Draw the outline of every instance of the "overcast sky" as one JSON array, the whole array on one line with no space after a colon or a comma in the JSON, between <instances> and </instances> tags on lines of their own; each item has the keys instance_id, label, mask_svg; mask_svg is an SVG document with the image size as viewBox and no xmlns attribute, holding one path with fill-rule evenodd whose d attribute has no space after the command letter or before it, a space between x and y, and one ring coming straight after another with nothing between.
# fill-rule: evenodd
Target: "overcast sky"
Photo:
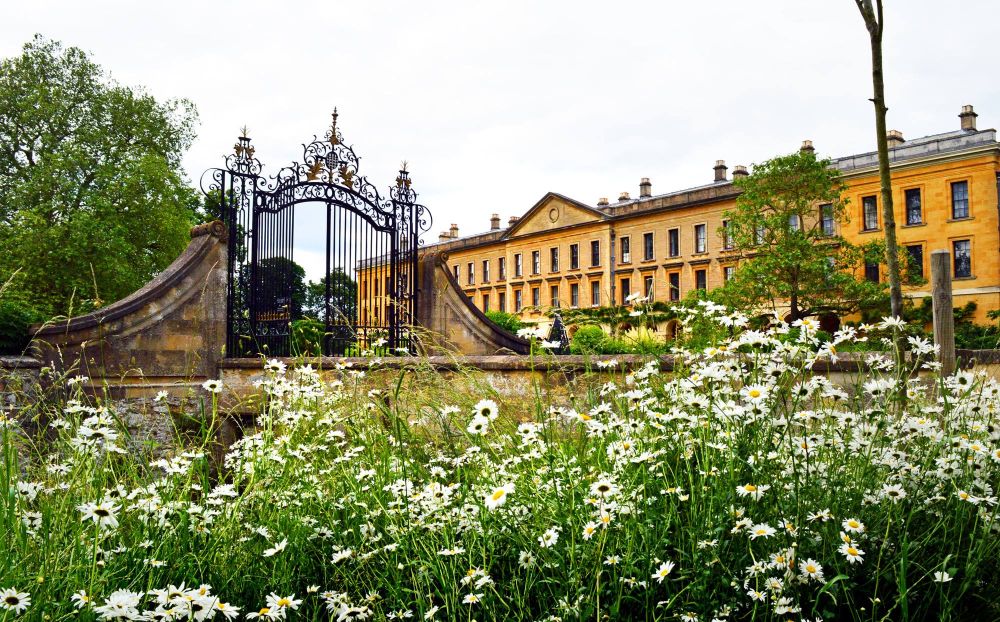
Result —
<instances>
[{"instance_id":1,"label":"overcast sky","mask_svg":"<svg viewBox=\"0 0 1000 622\"><path fill-rule=\"evenodd\" d=\"M715 159L746 165L795 150L803 139L812 139L820 155L835 156L875 149L868 37L853 0L716 0L709 2L474 1L232 2L61 2L21 2L0 21L0 56L16 55L35 32L85 49L122 84L141 85L158 98L187 97L200 111L198 138L184 161L192 183L229 152L240 127L246 124L268 173L301 156L301 144L327 129L332 108L338 106L343 135L362 157L361 172L382 189L393 181L400 160L407 159L420 198L436 219L427 243L454 221L463 235L488 230L490 214L521 215L549 190L592 204L626 190L636 196L640 177L651 177L654 195L710 182ZM996 35L1000 6L995 0L887 0L885 44L888 124L909 138L956 129L961 105L975 104L980 129L994 127L1000 111L1000 83L996 78ZM295 256L316 277L316 243L303 234L304 248Z\"/></svg>"}]
</instances>

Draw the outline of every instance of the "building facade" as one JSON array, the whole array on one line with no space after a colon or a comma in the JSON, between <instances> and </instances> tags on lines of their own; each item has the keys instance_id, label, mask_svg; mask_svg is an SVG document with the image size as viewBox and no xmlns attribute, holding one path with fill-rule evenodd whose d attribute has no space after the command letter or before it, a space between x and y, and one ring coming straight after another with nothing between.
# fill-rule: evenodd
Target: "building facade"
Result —
<instances>
[{"instance_id":1,"label":"building facade","mask_svg":"<svg viewBox=\"0 0 1000 622\"><path fill-rule=\"evenodd\" d=\"M449 266L465 293L484 311L500 310L519 314L523 318L541 320L550 307L576 308L623 304L635 291L659 301L679 300L692 290L720 287L737 264L721 233L725 212L733 209L739 192L732 179L749 173L744 166L735 166L731 177L724 161L716 161L712 183L664 194L653 194L650 180L642 178L637 199L623 192L615 203L602 198L593 206L550 191L520 217L511 217L505 228L495 213L486 232L460 238L457 225L442 234L435 246L447 252ZM1000 226L998 194L1000 151L995 130L977 130L972 106L964 106L957 130L906 141L898 131L889 132L892 181L898 241L913 257L929 283L904 288L904 295L913 298L929 296L930 251L945 249L952 253L954 301L957 307L973 300L977 303L976 321L986 322L986 312L1000 308ZM828 221L818 205L816 218L851 243L863 243L883 234L877 153L865 153L832 159L847 186L847 222ZM885 280L885 266L873 265L864 268L867 278ZM802 149L813 149L811 141L803 142Z\"/></svg>"}]
</instances>

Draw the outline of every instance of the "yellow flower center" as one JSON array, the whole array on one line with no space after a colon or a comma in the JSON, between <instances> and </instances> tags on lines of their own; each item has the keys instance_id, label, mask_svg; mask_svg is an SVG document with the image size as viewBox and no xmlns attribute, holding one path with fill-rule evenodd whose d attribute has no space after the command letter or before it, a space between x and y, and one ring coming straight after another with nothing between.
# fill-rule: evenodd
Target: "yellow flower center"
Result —
<instances>
[{"instance_id":1,"label":"yellow flower center","mask_svg":"<svg viewBox=\"0 0 1000 622\"><path fill-rule=\"evenodd\" d=\"M290 605L291 601L287 598L282 598L277 601L278 606L285 607Z\"/></svg>"},{"instance_id":2,"label":"yellow flower center","mask_svg":"<svg viewBox=\"0 0 1000 622\"><path fill-rule=\"evenodd\" d=\"M757 398L761 396L761 391L756 389L753 389L749 391L749 396L753 398Z\"/></svg>"},{"instance_id":3,"label":"yellow flower center","mask_svg":"<svg viewBox=\"0 0 1000 622\"><path fill-rule=\"evenodd\" d=\"M498 489L493 493L492 498L493 501L497 501L504 497L506 493L507 492L503 489Z\"/></svg>"},{"instance_id":4,"label":"yellow flower center","mask_svg":"<svg viewBox=\"0 0 1000 622\"><path fill-rule=\"evenodd\" d=\"M852 556L857 556L858 554L858 550L852 547L848 547L847 550L848 554Z\"/></svg>"},{"instance_id":5,"label":"yellow flower center","mask_svg":"<svg viewBox=\"0 0 1000 622\"><path fill-rule=\"evenodd\" d=\"M748 492L754 492L758 491L756 486L751 484L747 484L744 489Z\"/></svg>"},{"instance_id":6,"label":"yellow flower center","mask_svg":"<svg viewBox=\"0 0 1000 622\"><path fill-rule=\"evenodd\" d=\"M816 568L815 566L810 564L806 566L806 569L807 573L814 573L816 572Z\"/></svg>"}]
</instances>

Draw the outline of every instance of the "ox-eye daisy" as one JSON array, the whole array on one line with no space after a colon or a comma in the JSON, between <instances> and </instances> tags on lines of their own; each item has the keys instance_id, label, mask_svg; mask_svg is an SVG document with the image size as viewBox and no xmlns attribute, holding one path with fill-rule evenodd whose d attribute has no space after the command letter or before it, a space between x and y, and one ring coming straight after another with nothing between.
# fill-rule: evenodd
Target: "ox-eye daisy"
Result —
<instances>
[{"instance_id":1,"label":"ox-eye daisy","mask_svg":"<svg viewBox=\"0 0 1000 622\"><path fill-rule=\"evenodd\" d=\"M669 561L661 563L658 569L652 574L652 578L656 580L660 583L670 574L675 567L675 563Z\"/></svg>"},{"instance_id":2,"label":"ox-eye daisy","mask_svg":"<svg viewBox=\"0 0 1000 622\"><path fill-rule=\"evenodd\" d=\"M513 493L515 489L514 483L507 483L502 486L495 488L485 496L485 503L488 509L493 510L504 504L509 494Z\"/></svg>"}]
</instances>

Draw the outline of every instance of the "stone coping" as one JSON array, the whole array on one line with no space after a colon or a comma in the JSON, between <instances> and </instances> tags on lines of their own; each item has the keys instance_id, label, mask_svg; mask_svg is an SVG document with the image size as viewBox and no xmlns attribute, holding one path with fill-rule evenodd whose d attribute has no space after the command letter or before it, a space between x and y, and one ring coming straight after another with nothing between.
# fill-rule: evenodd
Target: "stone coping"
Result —
<instances>
[{"instance_id":1,"label":"stone coping","mask_svg":"<svg viewBox=\"0 0 1000 622\"><path fill-rule=\"evenodd\" d=\"M486 371L584 371L611 372L638 369L652 360L658 360L660 371L670 371L674 370L674 357L670 355L651 356L629 354L625 355L542 355L533 357L524 355L436 356L423 357L411 356L385 357L378 358L378 369L402 369L424 367L447 371L468 368ZM307 363L318 369L330 370L345 365L357 370L369 369L373 359L364 357L315 357L297 358L286 357L277 359L289 366ZM820 361L813 365L813 370L819 372L857 372L864 366L864 353L844 353L837 362ZM264 358L231 358L220 361L220 369L245 370L263 369ZM960 361L966 362L974 360L980 364L993 360L1000 362L1000 350L980 351L959 350ZM598 364L613 361L619 362L616 367L602 367ZM968 356L975 352L979 357Z\"/></svg>"},{"instance_id":2,"label":"stone coping","mask_svg":"<svg viewBox=\"0 0 1000 622\"><path fill-rule=\"evenodd\" d=\"M0 369L40 369L43 365L42 361L34 357L21 355L0 355Z\"/></svg>"}]
</instances>

